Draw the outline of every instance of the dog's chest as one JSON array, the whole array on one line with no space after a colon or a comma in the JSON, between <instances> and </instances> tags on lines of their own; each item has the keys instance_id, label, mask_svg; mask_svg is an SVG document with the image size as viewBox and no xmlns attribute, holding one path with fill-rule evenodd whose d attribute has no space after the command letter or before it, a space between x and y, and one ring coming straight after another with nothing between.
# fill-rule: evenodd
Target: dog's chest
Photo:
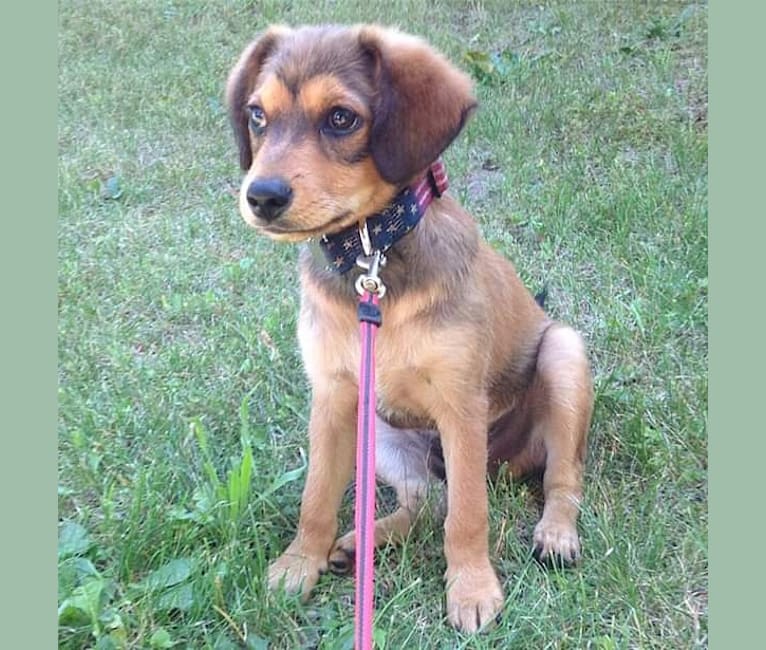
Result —
<instances>
[{"instance_id":1,"label":"dog's chest","mask_svg":"<svg viewBox=\"0 0 766 650\"><path fill-rule=\"evenodd\" d=\"M444 374L442 366L446 358L454 357L449 350L444 350L444 341L449 341L449 337L442 338L410 319L403 319L396 310L388 309L383 313L383 324L376 332L376 353L375 358L377 398L380 410L398 422L405 420L412 426L424 426L427 415L425 404L439 387L440 379ZM302 309L298 330L304 365L313 386L333 384L345 378L354 384L358 383L361 355L360 327L354 311L333 309L320 310L314 305L309 309ZM419 423L411 422L417 418Z\"/></svg>"},{"instance_id":2,"label":"dog's chest","mask_svg":"<svg viewBox=\"0 0 766 650\"><path fill-rule=\"evenodd\" d=\"M376 393L378 413L387 421L397 427L404 428L424 428L433 426L433 417L429 406L433 401L434 386L427 375L428 369L422 363L399 364L391 362L385 365L379 365L377 369Z\"/></svg>"}]
</instances>

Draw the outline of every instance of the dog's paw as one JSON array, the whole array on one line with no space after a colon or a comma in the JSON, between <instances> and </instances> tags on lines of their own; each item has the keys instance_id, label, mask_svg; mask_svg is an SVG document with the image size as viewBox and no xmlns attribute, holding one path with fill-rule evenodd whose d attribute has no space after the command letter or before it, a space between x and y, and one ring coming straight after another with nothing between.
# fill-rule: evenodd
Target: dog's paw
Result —
<instances>
[{"instance_id":1,"label":"dog's paw","mask_svg":"<svg viewBox=\"0 0 766 650\"><path fill-rule=\"evenodd\" d=\"M533 539L534 543L534 556L540 563L565 567L571 567L579 562L581 553L579 537L575 526L568 523L547 522L542 519L534 529Z\"/></svg>"},{"instance_id":2,"label":"dog's paw","mask_svg":"<svg viewBox=\"0 0 766 650\"><path fill-rule=\"evenodd\" d=\"M325 572L327 568L327 560L323 558L316 558L303 555L288 548L280 557L269 566L268 573L268 586L273 592L282 589L289 594L299 594L304 602L309 598L311 591L318 581L320 574Z\"/></svg>"},{"instance_id":3,"label":"dog's paw","mask_svg":"<svg viewBox=\"0 0 766 650\"><path fill-rule=\"evenodd\" d=\"M346 575L353 571L355 563L355 536L353 530L337 540L334 545L329 555L328 564L330 571L338 575Z\"/></svg>"},{"instance_id":4,"label":"dog's paw","mask_svg":"<svg viewBox=\"0 0 766 650\"><path fill-rule=\"evenodd\" d=\"M472 567L462 567L454 569L448 569L445 575L447 598L447 614L450 624L461 631L469 633L475 633L496 622L497 618L501 611L504 599L503 593L497 577L490 565L482 568Z\"/></svg>"}]
</instances>

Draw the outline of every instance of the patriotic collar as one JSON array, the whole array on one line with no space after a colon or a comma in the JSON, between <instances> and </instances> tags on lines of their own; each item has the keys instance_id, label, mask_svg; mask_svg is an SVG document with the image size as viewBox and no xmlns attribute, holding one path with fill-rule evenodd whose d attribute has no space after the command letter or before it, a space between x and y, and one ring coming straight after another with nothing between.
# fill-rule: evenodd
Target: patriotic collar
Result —
<instances>
[{"instance_id":1,"label":"patriotic collar","mask_svg":"<svg viewBox=\"0 0 766 650\"><path fill-rule=\"evenodd\" d=\"M373 250L386 251L415 227L422 217L432 200L441 196L448 186L446 171L442 161L438 160L431 165L426 173L411 185L402 190L384 210L366 218L367 229ZM356 265L356 260L364 251L359 230L359 225L355 225L338 233L323 236L318 242L328 262L328 269L343 275Z\"/></svg>"}]
</instances>

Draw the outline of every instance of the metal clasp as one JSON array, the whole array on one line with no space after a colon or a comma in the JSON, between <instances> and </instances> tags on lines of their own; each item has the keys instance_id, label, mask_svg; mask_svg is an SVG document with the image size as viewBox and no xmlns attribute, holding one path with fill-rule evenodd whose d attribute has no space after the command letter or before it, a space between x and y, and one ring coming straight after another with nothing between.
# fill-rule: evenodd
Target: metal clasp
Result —
<instances>
[{"instance_id":1,"label":"metal clasp","mask_svg":"<svg viewBox=\"0 0 766 650\"><path fill-rule=\"evenodd\" d=\"M361 255L356 259L356 264L363 269L369 272L361 275L357 278L355 285L356 290L360 296L364 295L365 291L375 294L381 299L385 294L386 288L379 276L379 272L386 262L385 256L378 249L369 255Z\"/></svg>"},{"instance_id":2,"label":"metal clasp","mask_svg":"<svg viewBox=\"0 0 766 650\"><path fill-rule=\"evenodd\" d=\"M367 226L367 219L359 222L358 226L358 230L363 250L366 257L371 257L374 251L372 245L371 240Z\"/></svg>"}]
</instances>

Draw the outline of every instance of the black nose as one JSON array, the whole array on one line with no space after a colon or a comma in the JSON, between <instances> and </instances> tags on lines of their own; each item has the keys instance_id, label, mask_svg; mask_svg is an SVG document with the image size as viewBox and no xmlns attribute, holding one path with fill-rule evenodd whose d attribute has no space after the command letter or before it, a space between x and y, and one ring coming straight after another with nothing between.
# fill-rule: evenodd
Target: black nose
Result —
<instances>
[{"instance_id":1,"label":"black nose","mask_svg":"<svg viewBox=\"0 0 766 650\"><path fill-rule=\"evenodd\" d=\"M257 216L269 222L273 221L281 215L290 203L293 194L291 186L280 178L257 178L250 183L247 189L247 200L253 211Z\"/></svg>"}]
</instances>

